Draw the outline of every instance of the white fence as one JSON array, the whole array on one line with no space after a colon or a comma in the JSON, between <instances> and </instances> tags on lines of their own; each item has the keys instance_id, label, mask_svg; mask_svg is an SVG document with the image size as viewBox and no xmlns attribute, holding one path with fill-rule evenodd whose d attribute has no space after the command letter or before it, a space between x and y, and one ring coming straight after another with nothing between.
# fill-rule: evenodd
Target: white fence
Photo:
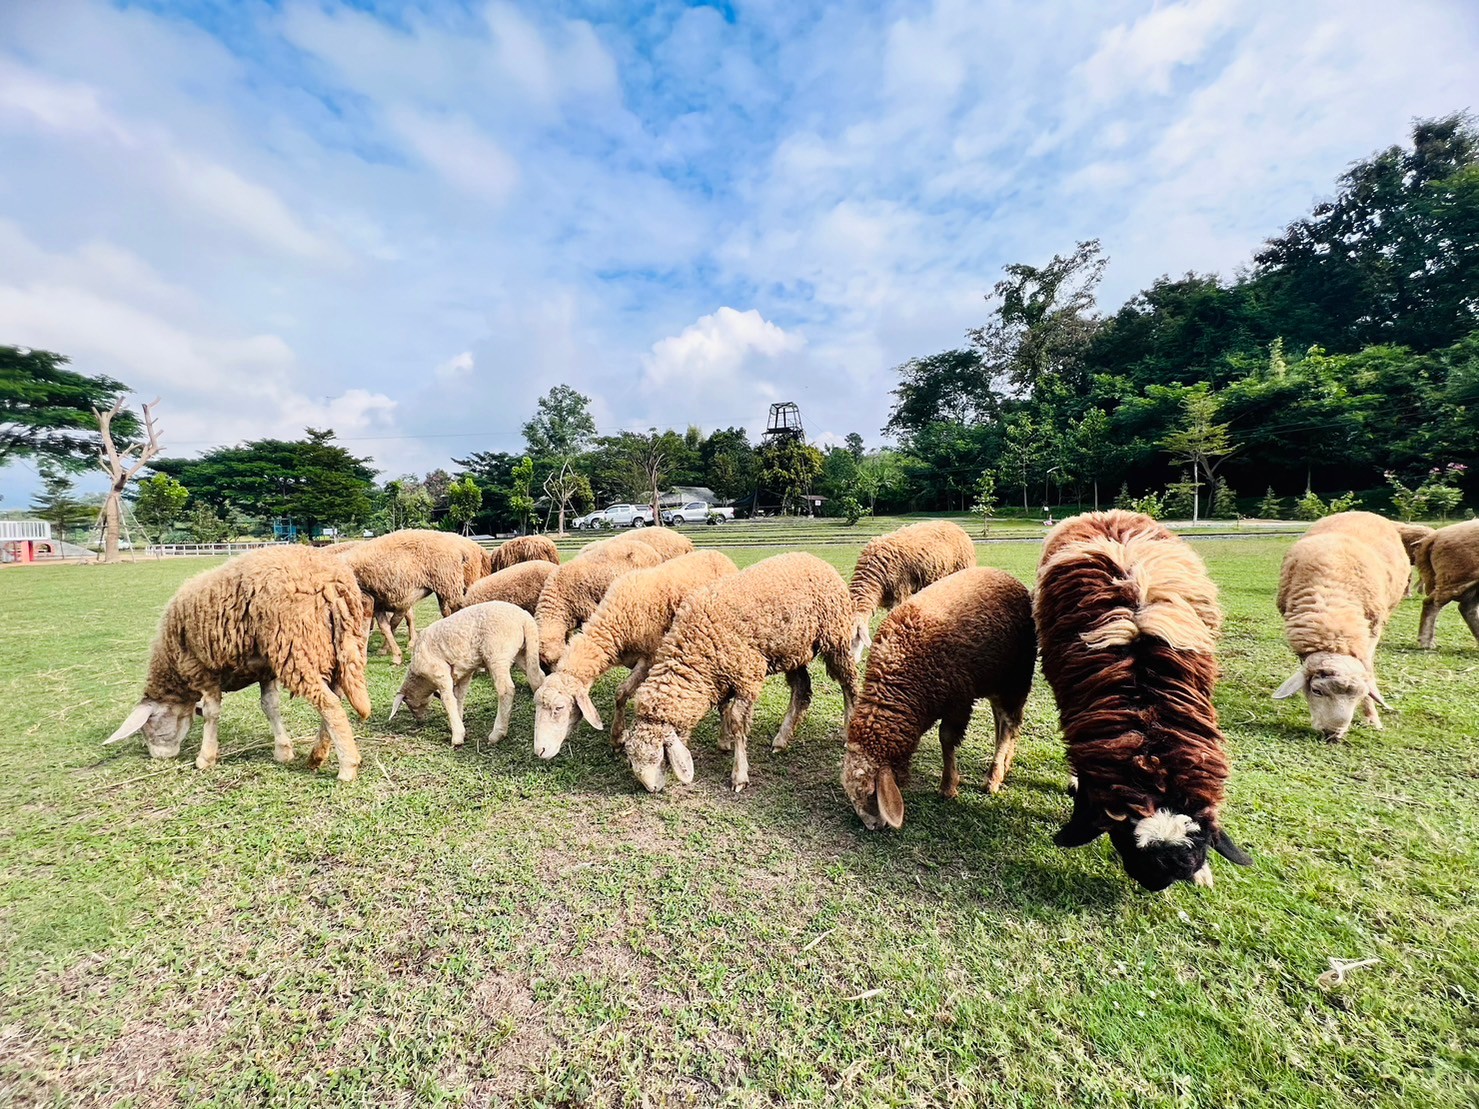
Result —
<instances>
[{"instance_id":1,"label":"white fence","mask_svg":"<svg viewBox=\"0 0 1479 1109\"><path fill-rule=\"evenodd\" d=\"M200 544L192 543L150 545L144 552L145 556L154 558L211 556L230 555L264 548L291 545L280 541L261 542L215 543Z\"/></svg>"}]
</instances>

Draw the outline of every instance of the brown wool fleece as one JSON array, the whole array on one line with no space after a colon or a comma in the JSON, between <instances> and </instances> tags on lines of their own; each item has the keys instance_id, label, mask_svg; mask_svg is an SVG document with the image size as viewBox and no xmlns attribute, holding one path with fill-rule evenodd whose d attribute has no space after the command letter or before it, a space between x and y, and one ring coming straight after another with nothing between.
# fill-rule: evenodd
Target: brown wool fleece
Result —
<instances>
[{"instance_id":1,"label":"brown wool fleece","mask_svg":"<svg viewBox=\"0 0 1479 1109\"><path fill-rule=\"evenodd\" d=\"M627 537L651 546L665 560L676 558L694 552L694 545L688 537L668 527L649 526L636 529Z\"/></svg>"},{"instance_id":2,"label":"brown wool fleece","mask_svg":"<svg viewBox=\"0 0 1479 1109\"><path fill-rule=\"evenodd\" d=\"M957 525L948 521L929 521L904 527L871 540L860 553L851 581L850 590L854 611L868 617L879 607L890 609L933 582L977 563L975 548L968 534Z\"/></svg>"},{"instance_id":3,"label":"brown wool fleece","mask_svg":"<svg viewBox=\"0 0 1479 1109\"><path fill-rule=\"evenodd\" d=\"M1287 552L1281 568L1277 607L1284 620L1286 640L1300 660L1318 651L1351 656L1366 664L1390 617L1406 595L1411 569L1401 534L1392 522L1369 512L1340 513L1318 521Z\"/></svg>"},{"instance_id":4,"label":"brown wool fleece","mask_svg":"<svg viewBox=\"0 0 1479 1109\"><path fill-rule=\"evenodd\" d=\"M1415 555L1423 590L1432 602L1443 605L1460 598L1470 590L1479 586L1479 519L1451 525L1438 530L1418 545Z\"/></svg>"},{"instance_id":5,"label":"brown wool fleece","mask_svg":"<svg viewBox=\"0 0 1479 1109\"><path fill-rule=\"evenodd\" d=\"M594 613L608 589L616 579L630 570L650 568L663 562L661 557L650 545L623 539L609 540L599 553L578 557L558 567L548 578L536 605L535 614L541 637L541 661L546 668L554 668L565 651L568 638Z\"/></svg>"},{"instance_id":6,"label":"brown wool fleece","mask_svg":"<svg viewBox=\"0 0 1479 1109\"><path fill-rule=\"evenodd\" d=\"M362 590L372 597L378 610L404 615L427 595L436 594L443 616L460 608L467 588L484 576L489 554L470 540L450 533L409 528L345 547L334 552L351 567Z\"/></svg>"},{"instance_id":7,"label":"brown wool fleece","mask_svg":"<svg viewBox=\"0 0 1479 1109\"><path fill-rule=\"evenodd\" d=\"M502 601L513 604L533 614L542 589L556 569L556 564L546 560L531 560L511 565L479 580L468 590L464 598L464 607L492 601Z\"/></svg>"},{"instance_id":8,"label":"brown wool fleece","mask_svg":"<svg viewBox=\"0 0 1479 1109\"><path fill-rule=\"evenodd\" d=\"M545 536L533 535L519 537L505 542L492 552L489 574L496 573L523 562L542 561L556 565L560 564L560 557L554 542Z\"/></svg>"},{"instance_id":9,"label":"brown wool fleece","mask_svg":"<svg viewBox=\"0 0 1479 1109\"><path fill-rule=\"evenodd\" d=\"M1114 819L1145 817L1164 808L1216 825L1229 771L1212 697L1219 670L1212 650L1222 621L1215 588L1200 559L1184 541L1148 517L1122 510L1070 518L1048 535L1039 567L1035 612L1043 670L1055 694L1069 759L1084 799L1101 813L1104 828Z\"/></svg>"}]
</instances>

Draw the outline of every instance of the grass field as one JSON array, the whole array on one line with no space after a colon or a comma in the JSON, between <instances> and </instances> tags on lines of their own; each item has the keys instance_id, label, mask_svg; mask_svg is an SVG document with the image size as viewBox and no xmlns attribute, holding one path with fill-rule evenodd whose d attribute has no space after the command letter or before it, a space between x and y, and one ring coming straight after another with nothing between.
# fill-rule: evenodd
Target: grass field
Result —
<instances>
[{"instance_id":1,"label":"grass field","mask_svg":"<svg viewBox=\"0 0 1479 1109\"><path fill-rule=\"evenodd\" d=\"M358 783L275 763L254 692L226 698L219 769L193 770L198 725L177 763L150 762L141 743L99 746L137 699L150 635L165 600L201 561L9 570L0 582L0 1104L562 1105L1467 1106L1479 1099L1479 651L1452 608L1441 621L1439 652L1415 651L1416 600L1405 603L1378 658L1389 727L1329 747L1308 730L1302 701L1272 702L1267 695L1292 669L1271 597L1285 538L1201 542L1229 613L1219 704L1235 764L1225 821L1257 863L1244 871L1215 861L1217 887L1144 894L1126 878L1105 842L1067 853L1050 842L1068 810L1064 764L1047 686L1035 688L1016 767L1000 797L982 792L991 714L978 714L962 756L969 786L955 803L934 796L940 753L932 736L921 747L901 834L866 833L838 788L840 697L818 666L816 706L790 751L771 757L765 743L784 709L785 683L773 678L757 715L750 790L733 796L711 716L695 738L696 783L647 797L599 735L583 729L550 764L531 755L531 703L523 684L508 741L452 752L444 717L392 729L383 720L399 676L382 657L371 661L376 718L363 729L365 763ZM1030 580L1036 545L982 546L981 558ZM1331 957L1381 959L1331 991L1316 986ZM480 680L469 699L469 735L491 727L492 687ZM311 739L317 718L299 703L286 707L294 736ZM848 572L857 546L824 545L817 552ZM742 549L741 565L774 552Z\"/></svg>"}]
</instances>

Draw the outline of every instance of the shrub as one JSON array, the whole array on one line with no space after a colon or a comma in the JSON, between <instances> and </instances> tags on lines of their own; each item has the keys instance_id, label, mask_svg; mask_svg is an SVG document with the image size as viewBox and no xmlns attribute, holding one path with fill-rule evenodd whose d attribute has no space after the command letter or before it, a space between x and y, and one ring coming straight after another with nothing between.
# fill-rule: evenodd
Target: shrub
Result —
<instances>
[{"instance_id":1,"label":"shrub","mask_svg":"<svg viewBox=\"0 0 1479 1109\"><path fill-rule=\"evenodd\" d=\"M1273 489L1269 487L1266 492L1265 496L1257 508L1257 518L1267 520L1274 520L1282 518L1283 504L1282 499L1276 496Z\"/></svg>"},{"instance_id":2,"label":"shrub","mask_svg":"<svg viewBox=\"0 0 1479 1109\"><path fill-rule=\"evenodd\" d=\"M853 494L847 493L840 498L838 505L839 512L845 519L846 524L850 526L856 525L860 517L865 511L863 506Z\"/></svg>"},{"instance_id":3,"label":"shrub","mask_svg":"<svg viewBox=\"0 0 1479 1109\"><path fill-rule=\"evenodd\" d=\"M982 473L975 486L976 498L970 511L981 517L983 534L987 533L991 519L996 515L997 503L995 475L988 469Z\"/></svg>"},{"instance_id":4,"label":"shrub","mask_svg":"<svg viewBox=\"0 0 1479 1109\"><path fill-rule=\"evenodd\" d=\"M1351 491L1334 498L1328 503L1326 514L1332 515L1337 513L1351 511L1360 507L1360 499Z\"/></svg>"},{"instance_id":5,"label":"shrub","mask_svg":"<svg viewBox=\"0 0 1479 1109\"><path fill-rule=\"evenodd\" d=\"M1234 519L1238 518L1237 503L1237 496L1225 478L1218 478L1213 491L1213 502L1209 515L1218 519Z\"/></svg>"},{"instance_id":6,"label":"shrub","mask_svg":"<svg viewBox=\"0 0 1479 1109\"><path fill-rule=\"evenodd\" d=\"M1163 501L1163 509L1166 514L1174 518L1192 518L1194 506L1193 498L1195 486L1190 479L1168 484Z\"/></svg>"},{"instance_id":7,"label":"shrub","mask_svg":"<svg viewBox=\"0 0 1479 1109\"><path fill-rule=\"evenodd\" d=\"M1329 513L1329 508L1319 496L1310 490L1295 502L1295 518L1300 520L1311 521L1320 519Z\"/></svg>"},{"instance_id":8,"label":"shrub","mask_svg":"<svg viewBox=\"0 0 1479 1109\"><path fill-rule=\"evenodd\" d=\"M1129 498L1124 507L1131 511L1138 512L1158 520L1164 517L1166 513L1166 504L1162 497L1152 491L1142 497L1136 498Z\"/></svg>"},{"instance_id":9,"label":"shrub","mask_svg":"<svg viewBox=\"0 0 1479 1109\"><path fill-rule=\"evenodd\" d=\"M1128 482L1122 483L1122 485L1113 503L1115 508L1126 510L1132 510L1131 507L1135 500L1131 495L1128 488Z\"/></svg>"}]
</instances>

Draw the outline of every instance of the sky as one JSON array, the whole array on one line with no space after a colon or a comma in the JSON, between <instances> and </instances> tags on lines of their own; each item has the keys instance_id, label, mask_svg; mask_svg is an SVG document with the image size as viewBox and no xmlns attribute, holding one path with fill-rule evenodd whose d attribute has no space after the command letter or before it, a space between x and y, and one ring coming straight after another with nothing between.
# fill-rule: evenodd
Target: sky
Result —
<instances>
[{"instance_id":1,"label":"sky","mask_svg":"<svg viewBox=\"0 0 1479 1109\"><path fill-rule=\"evenodd\" d=\"M325 426L390 476L446 466L472 450L516 450L537 396L563 382L589 395L600 430L743 426L758 436L771 401L796 400L812 440L826 445L853 431L878 444L900 361L961 345L1005 263L1041 261L1096 236L1111 259L1100 301L1109 310L1163 273L1236 271L1263 240L1329 193L1347 164L1405 138L1412 119L1479 106L1479 7L1468 0L1309 0L1056 3L943 0L816 4L795 0L694 4L446 2L0 0L0 343L62 351L80 371L112 375L158 407L167 455ZM0 469L0 508L23 507L38 484L33 468Z\"/></svg>"}]
</instances>

